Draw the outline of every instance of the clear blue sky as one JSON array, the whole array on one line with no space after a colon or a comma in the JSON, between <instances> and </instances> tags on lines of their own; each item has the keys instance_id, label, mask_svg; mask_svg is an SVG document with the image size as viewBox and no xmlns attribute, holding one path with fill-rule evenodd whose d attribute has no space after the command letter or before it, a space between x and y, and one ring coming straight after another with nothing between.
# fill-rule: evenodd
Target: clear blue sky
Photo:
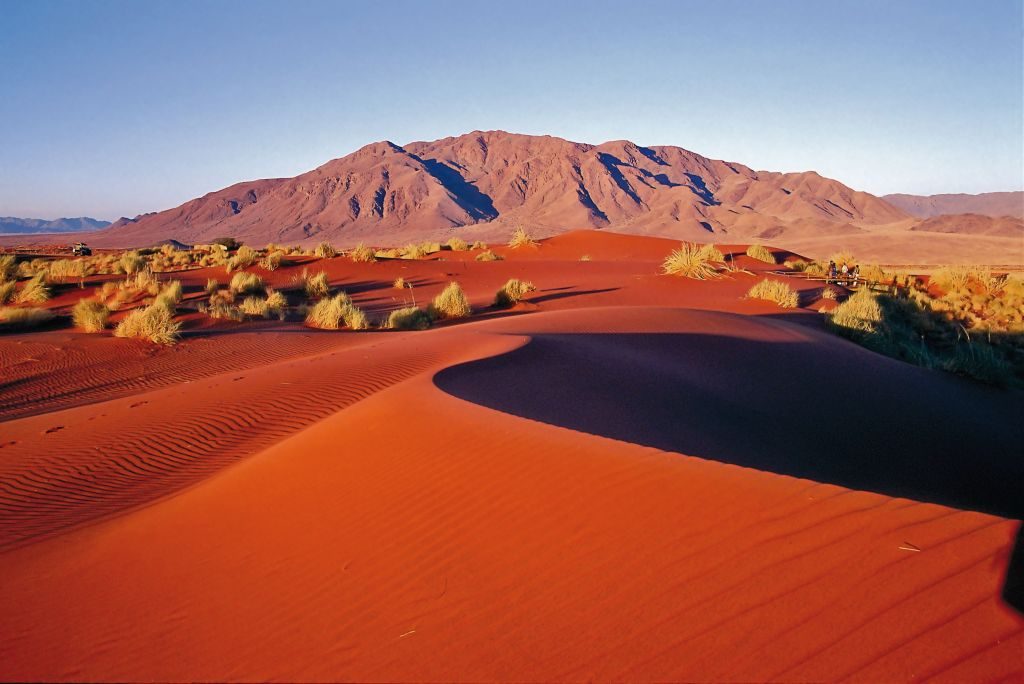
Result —
<instances>
[{"instance_id":1,"label":"clear blue sky","mask_svg":"<svg viewBox=\"0 0 1024 684\"><path fill-rule=\"evenodd\" d=\"M567 2L398 2L60 2L0 0L0 215L43 217L88 215L108 219L166 208L243 179L296 175L379 139L403 143L486 129L555 135L590 143L626 138L645 145L670 144L761 169L789 171L813 169L871 193L975 192L1020 189L1024 186L1022 123L1022 0L980 2Z\"/></svg>"}]
</instances>

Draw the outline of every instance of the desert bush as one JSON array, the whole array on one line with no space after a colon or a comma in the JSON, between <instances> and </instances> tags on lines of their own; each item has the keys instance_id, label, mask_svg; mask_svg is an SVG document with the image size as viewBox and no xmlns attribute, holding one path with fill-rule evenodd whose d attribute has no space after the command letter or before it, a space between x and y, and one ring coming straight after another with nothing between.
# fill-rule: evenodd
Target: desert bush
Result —
<instances>
[{"instance_id":1,"label":"desert bush","mask_svg":"<svg viewBox=\"0 0 1024 684\"><path fill-rule=\"evenodd\" d=\"M85 260L81 259L70 260L68 259L59 259L51 262L48 271L48 276L50 280L66 280L74 278L83 278L89 275L89 265Z\"/></svg>"},{"instance_id":2,"label":"desert bush","mask_svg":"<svg viewBox=\"0 0 1024 684\"><path fill-rule=\"evenodd\" d=\"M219 237L212 240L211 244L221 246L230 251L238 249L243 245L239 241L232 237Z\"/></svg>"},{"instance_id":3,"label":"desert bush","mask_svg":"<svg viewBox=\"0 0 1024 684\"><path fill-rule=\"evenodd\" d=\"M386 324L386 328L396 330L424 330L430 327L431 323L431 317L425 310L413 306L395 310L390 313Z\"/></svg>"},{"instance_id":4,"label":"desert bush","mask_svg":"<svg viewBox=\"0 0 1024 684\"><path fill-rule=\"evenodd\" d=\"M486 249L475 256L475 261L485 262L498 261L503 260L503 257L489 249Z\"/></svg>"},{"instance_id":5,"label":"desert bush","mask_svg":"<svg viewBox=\"0 0 1024 684\"><path fill-rule=\"evenodd\" d=\"M173 315L177 305L181 300L183 296L183 289L180 281L172 281L163 288L155 298L153 305L166 307Z\"/></svg>"},{"instance_id":6,"label":"desert bush","mask_svg":"<svg viewBox=\"0 0 1024 684\"><path fill-rule=\"evenodd\" d=\"M470 250L484 250L488 249L487 244L483 242L478 240L479 241L474 241L470 247Z\"/></svg>"},{"instance_id":7,"label":"desert bush","mask_svg":"<svg viewBox=\"0 0 1024 684\"><path fill-rule=\"evenodd\" d=\"M144 292L152 296L156 296L160 290L160 285L152 270L147 266L127 277L119 286L123 291Z\"/></svg>"},{"instance_id":8,"label":"desert bush","mask_svg":"<svg viewBox=\"0 0 1024 684\"><path fill-rule=\"evenodd\" d=\"M314 256L321 258L333 258L337 256L337 251L329 242L320 242L314 250Z\"/></svg>"},{"instance_id":9,"label":"desert bush","mask_svg":"<svg viewBox=\"0 0 1024 684\"><path fill-rule=\"evenodd\" d=\"M152 305L147 307L131 311L115 328L114 335L123 338L135 338L147 340L156 344L170 345L175 343L179 337L180 323L174 321L172 313L165 306Z\"/></svg>"},{"instance_id":10,"label":"desert bush","mask_svg":"<svg viewBox=\"0 0 1024 684\"><path fill-rule=\"evenodd\" d=\"M433 319L452 318L459 318L471 315L471 309L467 297L459 284L453 281L449 283L443 291L435 297L428 309L429 313Z\"/></svg>"},{"instance_id":11,"label":"desert bush","mask_svg":"<svg viewBox=\"0 0 1024 684\"><path fill-rule=\"evenodd\" d=\"M446 245L453 251L466 251L469 247L466 241L459 237L455 236L448 239Z\"/></svg>"},{"instance_id":12,"label":"desert bush","mask_svg":"<svg viewBox=\"0 0 1024 684\"><path fill-rule=\"evenodd\" d=\"M121 268L125 274L130 276L138 273L144 269L146 265L146 259L137 251L127 251L122 254L119 260Z\"/></svg>"},{"instance_id":13,"label":"desert bush","mask_svg":"<svg viewBox=\"0 0 1024 684\"><path fill-rule=\"evenodd\" d=\"M746 254L749 256L760 261L771 264L777 264L776 258L769 249L762 245L758 244L753 244L747 247Z\"/></svg>"},{"instance_id":14,"label":"desert bush","mask_svg":"<svg viewBox=\"0 0 1024 684\"><path fill-rule=\"evenodd\" d=\"M829 260L835 262L838 269L841 269L844 264L851 268L855 265L855 258L853 254L846 250L841 250L834 253L829 257Z\"/></svg>"},{"instance_id":15,"label":"desert bush","mask_svg":"<svg viewBox=\"0 0 1024 684\"><path fill-rule=\"evenodd\" d=\"M830 285L828 285L821 289L820 295L822 299L835 301L838 300L839 292L836 288Z\"/></svg>"},{"instance_id":16,"label":"desert bush","mask_svg":"<svg viewBox=\"0 0 1024 684\"><path fill-rule=\"evenodd\" d=\"M394 280L392 285L393 289L397 289L401 290L406 288L406 282L403 277L399 277Z\"/></svg>"},{"instance_id":17,"label":"desert bush","mask_svg":"<svg viewBox=\"0 0 1024 684\"><path fill-rule=\"evenodd\" d=\"M796 258L792 258L784 261L784 266L796 272L805 272L810 262L803 259Z\"/></svg>"},{"instance_id":18,"label":"desert bush","mask_svg":"<svg viewBox=\"0 0 1024 684\"><path fill-rule=\"evenodd\" d=\"M50 310L41 308L31 307L20 308L16 307L0 307L0 330L14 330L35 327L53 319L55 315Z\"/></svg>"},{"instance_id":19,"label":"desert bush","mask_svg":"<svg viewBox=\"0 0 1024 684\"><path fill-rule=\"evenodd\" d=\"M268 308L271 312L275 312L282 315L288 304L285 295L275 290L268 288L266 301Z\"/></svg>"},{"instance_id":20,"label":"desert bush","mask_svg":"<svg viewBox=\"0 0 1024 684\"><path fill-rule=\"evenodd\" d=\"M14 254L0 254L0 282L12 279L17 271L16 258Z\"/></svg>"},{"instance_id":21,"label":"desert bush","mask_svg":"<svg viewBox=\"0 0 1024 684\"><path fill-rule=\"evenodd\" d=\"M211 295L217 291L219 287L219 283L217 279L211 278L207 280L204 288L204 292L208 295Z\"/></svg>"},{"instance_id":22,"label":"desert bush","mask_svg":"<svg viewBox=\"0 0 1024 684\"><path fill-rule=\"evenodd\" d=\"M239 308L226 301L220 300L207 304L200 304L199 310L212 318L233 320L234 321L241 321L245 318Z\"/></svg>"},{"instance_id":23,"label":"desert bush","mask_svg":"<svg viewBox=\"0 0 1024 684\"><path fill-rule=\"evenodd\" d=\"M718 273L707 257L706 253L702 254L702 250L694 245L687 243L683 243L680 248L670 253L663 263L662 270L666 274L702 280L717 277Z\"/></svg>"},{"instance_id":24,"label":"desert bush","mask_svg":"<svg viewBox=\"0 0 1024 684\"><path fill-rule=\"evenodd\" d=\"M0 306L7 304L14 297L16 290L16 281L11 280L9 281L0 281Z\"/></svg>"},{"instance_id":25,"label":"desert bush","mask_svg":"<svg viewBox=\"0 0 1024 684\"><path fill-rule=\"evenodd\" d=\"M526 230L523 226L518 226L515 230L508 244L509 247L515 249L530 246L537 246L538 244Z\"/></svg>"},{"instance_id":26,"label":"desert bush","mask_svg":"<svg viewBox=\"0 0 1024 684\"><path fill-rule=\"evenodd\" d=\"M250 247L242 245L230 259L228 259L226 269L228 273L247 268L255 264L259 257L258 252Z\"/></svg>"},{"instance_id":27,"label":"desert bush","mask_svg":"<svg viewBox=\"0 0 1024 684\"><path fill-rule=\"evenodd\" d=\"M81 299L74 306L71 312L74 325L86 332L93 333L103 331L106 327L111 311L105 304L95 299Z\"/></svg>"},{"instance_id":28,"label":"desert bush","mask_svg":"<svg viewBox=\"0 0 1024 684\"><path fill-rule=\"evenodd\" d=\"M529 292L535 291L535 287L532 283L513 278L508 280L496 293L494 301L494 305L500 307L506 307L511 306L520 301Z\"/></svg>"},{"instance_id":29,"label":"desert bush","mask_svg":"<svg viewBox=\"0 0 1024 684\"><path fill-rule=\"evenodd\" d=\"M42 303L50 299L51 295L50 289L46 286L45 273L40 272L25 282L22 288L15 297L15 301L22 304L27 303Z\"/></svg>"},{"instance_id":30,"label":"desert bush","mask_svg":"<svg viewBox=\"0 0 1024 684\"><path fill-rule=\"evenodd\" d=\"M321 271L314 275L309 275L305 269L302 275L303 288L305 293L308 298L321 298L329 295L330 289L326 274L325 272Z\"/></svg>"},{"instance_id":31,"label":"desert bush","mask_svg":"<svg viewBox=\"0 0 1024 684\"><path fill-rule=\"evenodd\" d=\"M350 251L349 255L352 261L358 263L363 263L374 262L376 259L376 255L373 249L360 242Z\"/></svg>"},{"instance_id":32,"label":"desert bush","mask_svg":"<svg viewBox=\"0 0 1024 684\"><path fill-rule=\"evenodd\" d=\"M245 299L238 308L245 315L255 317L268 318L270 314L270 309L266 299L254 296L250 296Z\"/></svg>"},{"instance_id":33,"label":"desert bush","mask_svg":"<svg viewBox=\"0 0 1024 684\"><path fill-rule=\"evenodd\" d=\"M392 259L401 258L402 254L402 250L395 248L389 248L385 249L380 249L375 251L375 257L378 259Z\"/></svg>"},{"instance_id":34,"label":"desert bush","mask_svg":"<svg viewBox=\"0 0 1024 684\"><path fill-rule=\"evenodd\" d=\"M427 256L427 252L423 249L421 245L413 244L410 243L403 248L401 252L401 257L405 259L418 259Z\"/></svg>"},{"instance_id":35,"label":"desert bush","mask_svg":"<svg viewBox=\"0 0 1024 684\"><path fill-rule=\"evenodd\" d=\"M369 322L361 309L354 305L350 297L343 292L334 296L322 299L309 310L305 321L307 326L323 329L338 329L343 325L353 330L361 330L369 327Z\"/></svg>"},{"instance_id":36,"label":"desert bush","mask_svg":"<svg viewBox=\"0 0 1024 684\"><path fill-rule=\"evenodd\" d=\"M436 242L424 241L419 246L422 251L428 255L434 253L441 251L442 247L440 243Z\"/></svg>"},{"instance_id":37,"label":"desert bush","mask_svg":"<svg viewBox=\"0 0 1024 684\"><path fill-rule=\"evenodd\" d=\"M229 285L229 289L232 293L239 294L253 294L262 293L265 288L264 282L262 278L254 273L244 272L238 272L232 278Z\"/></svg>"},{"instance_id":38,"label":"desert bush","mask_svg":"<svg viewBox=\"0 0 1024 684\"><path fill-rule=\"evenodd\" d=\"M864 288L859 290L836 308L830 315L830 320L832 324L847 331L853 331L859 333L875 333L882 320L882 312L877 296L868 289Z\"/></svg>"},{"instance_id":39,"label":"desert bush","mask_svg":"<svg viewBox=\"0 0 1024 684\"><path fill-rule=\"evenodd\" d=\"M747 297L757 299L771 301L783 308L793 308L797 307L799 300L798 294L786 283L775 280L762 280L754 285L747 293Z\"/></svg>"},{"instance_id":40,"label":"desert bush","mask_svg":"<svg viewBox=\"0 0 1024 684\"><path fill-rule=\"evenodd\" d=\"M285 258L285 253L282 251L272 251L274 252L269 252L260 260L259 265L263 268L269 271L274 271L286 264Z\"/></svg>"},{"instance_id":41,"label":"desert bush","mask_svg":"<svg viewBox=\"0 0 1024 684\"><path fill-rule=\"evenodd\" d=\"M698 256L707 262L724 263L726 259L723 253L713 244L703 244L698 251Z\"/></svg>"}]
</instances>

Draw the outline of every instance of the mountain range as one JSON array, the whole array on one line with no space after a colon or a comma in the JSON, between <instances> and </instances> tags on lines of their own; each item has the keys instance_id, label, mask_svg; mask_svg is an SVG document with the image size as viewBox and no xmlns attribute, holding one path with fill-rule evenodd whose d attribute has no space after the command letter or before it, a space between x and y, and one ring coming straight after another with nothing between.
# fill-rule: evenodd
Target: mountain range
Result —
<instances>
[{"instance_id":1,"label":"mountain range","mask_svg":"<svg viewBox=\"0 0 1024 684\"><path fill-rule=\"evenodd\" d=\"M84 232L98 230L111 226L111 222L99 220L87 217L67 218L59 218L54 220L8 217L0 217L0 234L42 234Z\"/></svg>"}]
</instances>

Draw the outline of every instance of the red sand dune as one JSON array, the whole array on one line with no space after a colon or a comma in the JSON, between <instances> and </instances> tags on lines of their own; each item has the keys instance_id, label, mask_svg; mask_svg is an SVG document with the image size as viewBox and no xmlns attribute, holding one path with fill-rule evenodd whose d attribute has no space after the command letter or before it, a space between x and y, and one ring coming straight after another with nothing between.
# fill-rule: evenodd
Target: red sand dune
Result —
<instances>
[{"instance_id":1,"label":"red sand dune","mask_svg":"<svg viewBox=\"0 0 1024 684\"><path fill-rule=\"evenodd\" d=\"M583 231L553 238L537 248L504 250L506 261L479 264L467 253L445 253L446 259L355 264L340 258L315 263L377 315L403 303L389 285L397 274L414 281L421 303L456 278L481 314L468 321L413 333L312 332L292 322L202 324L191 316L187 338L170 351L61 329L0 337L4 375L0 421L0 678L19 680L351 680L992 681L1024 678L1024 618L1002 596L1020 576L1023 395L986 388L882 357L822 331L818 314L740 298L770 266L741 256L737 262L757 273L699 283L655 274L672 242ZM532 279L540 288L512 311L488 311L490 295L509 276ZM210 272L179 273L189 287L198 287ZM283 287L291 277L285 268L268 275ZM110 369L110 383L91 382L100 367ZM815 284L796 280L810 302Z\"/></svg>"}]
</instances>

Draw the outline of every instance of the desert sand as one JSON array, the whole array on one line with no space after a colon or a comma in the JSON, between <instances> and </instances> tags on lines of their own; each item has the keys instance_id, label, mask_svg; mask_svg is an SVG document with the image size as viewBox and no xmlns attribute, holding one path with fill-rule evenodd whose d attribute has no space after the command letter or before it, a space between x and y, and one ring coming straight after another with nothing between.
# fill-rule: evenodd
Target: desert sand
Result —
<instances>
[{"instance_id":1,"label":"desert sand","mask_svg":"<svg viewBox=\"0 0 1024 684\"><path fill-rule=\"evenodd\" d=\"M463 285L476 312L471 318L420 332L316 331L290 321L225 322L188 313L182 342L170 349L62 328L0 336L0 677L6 680L547 681L1010 681L1024 679L1024 616L1021 612L1024 396L885 358L825 331L814 282L791 279L809 304L787 311L742 296L771 266L740 255L735 262L751 272L703 282L658 275L661 261L677 241L577 230L522 249L496 248L505 261L477 263L470 252L445 252L438 258L357 264L341 257L314 263L371 315L399 307L413 295L422 305L454 279ZM510 276L531 280L539 289L509 311L489 308L494 291ZM220 268L176 272L186 289L185 305ZM62 312L107 277L61 291L48 305ZM312 257L264 276L283 289ZM415 285L412 295L390 288L398 275Z\"/></svg>"}]
</instances>

